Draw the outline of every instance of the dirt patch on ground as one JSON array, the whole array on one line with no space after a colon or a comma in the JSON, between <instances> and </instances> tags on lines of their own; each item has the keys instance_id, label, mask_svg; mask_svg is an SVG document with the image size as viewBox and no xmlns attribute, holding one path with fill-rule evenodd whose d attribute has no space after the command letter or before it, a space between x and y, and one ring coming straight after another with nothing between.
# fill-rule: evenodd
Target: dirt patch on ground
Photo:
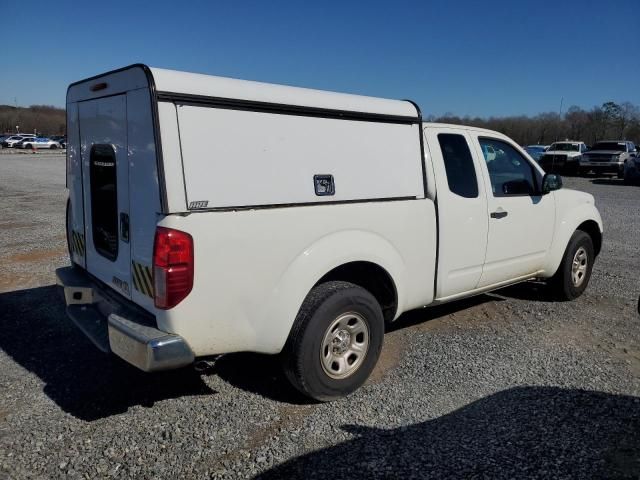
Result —
<instances>
[{"instance_id":1,"label":"dirt patch on ground","mask_svg":"<svg viewBox=\"0 0 640 480\"><path fill-rule=\"evenodd\" d=\"M29 278L22 275L18 275L14 274L8 275L4 275L0 277L0 293L10 291L16 290L21 288L28 283Z\"/></svg>"},{"instance_id":2,"label":"dirt patch on ground","mask_svg":"<svg viewBox=\"0 0 640 480\"><path fill-rule=\"evenodd\" d=\"M278 415L279 419L266 426L260 428L251 433L247 442L247 448L252 449L259 447L284 430L289 430L293 427L297 427L301 425L306 417L312 412L314 405L284 405L278 408L279 413Z\"/></svg>"},{"instance_id":3,"label":"dirt patch on ground","mask_svg":"<svg viewBox=\"0 0 640 480\"><path fill-rule=\"evenodd\" d=\"M0 261L18 263L35 263L52 259L62 255L66 254L66 250L63 246L58 248L47 250L38 250L17 254L2 258Z\"/></svg>"},{"instance_id":4,"label":"dirt patch on ground","mask_svg":"<svg viewBox=\"0 0 640 480\"><path fill-rule=\"evenodd\" d=\"M384 340L384 345L381 354L377 363L367 382L368 383L376 383L380 381L399 364L404 354L406 345L404 338L408 333L401 331L397 331L386 334Z\"/></svg>"}]
</instances>

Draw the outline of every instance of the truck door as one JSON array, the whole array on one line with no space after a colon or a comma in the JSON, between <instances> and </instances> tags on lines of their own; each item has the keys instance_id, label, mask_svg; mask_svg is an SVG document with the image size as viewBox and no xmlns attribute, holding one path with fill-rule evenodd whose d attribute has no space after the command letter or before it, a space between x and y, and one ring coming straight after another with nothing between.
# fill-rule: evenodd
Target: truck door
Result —
<instances>
[{"instance_id":1,"label":"truck door","mask_svg":"<svg viewBox=\"0 0 640 480\"><path fill-rule=\"evenodd\" d=\"M85 210L86 268L90 273L128 298L131 298L131 266L128 225L129 205L129 185L127 141L126 95L117 95L98 99L80 102L78 106L78 111L82 167L82 180Z\"/></svg>"},{"instance_id":2,"label":"truck door","mask_svg":"<svg viewBox=\"0 0 640 480\"><path fill-rule=\"evenodd\" d=\"M465 129L438 127L425 127L425 135L432 162L437 190L438 222L439 238L436 298L441 299L475 289L481 277L486 250L488 225L486 212L487 206L487 199L480 172L480 160L472 154L470 138Z\"/></svg>"},{"instance_id":3,"label":"truck door","mask_svg":"<svg viewBox=\"0 0 640 480\"><path fill-rule=\"evenodd\" d=\"M553 228L555 221L555 208L553 195L539 195L542 175L515 146L503 139L499 139L473 133L474 147L483 161L483 175L488 195L487 212L489 227L486 259L479 287L483 287L533 274L542 269L552 240Z\"/></svg>"}]
</instances>

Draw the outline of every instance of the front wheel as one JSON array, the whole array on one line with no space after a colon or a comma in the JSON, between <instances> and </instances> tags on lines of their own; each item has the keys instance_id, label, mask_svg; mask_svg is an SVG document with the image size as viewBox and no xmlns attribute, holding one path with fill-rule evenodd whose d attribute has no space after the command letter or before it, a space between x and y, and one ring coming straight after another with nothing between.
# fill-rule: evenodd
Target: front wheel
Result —
<instances>
[{"instance_id":1,"label":"front wheel","mask_svg":"<svg viewBox=\"0 0 640 480\"><path fill-rule=\"evenodd\" d=\"M332 281L315 286L304 300L282 354L284 371L287 377L294 387L305 395L319 401L329 401L346 396L358 389L367 379L376 365L383 344L384 330L384 321L381 307L375 298L366 290L354 284L340 281Z\"/></svg>"},{"instance_id":2,"label":"front wheel","mask_svg":"<svg viewBox=\"0 0 640 480\"><path fill-rule=\"evenodd\" d=\"M53 143L50 147L50 149L55 150L53 149L57 149L57 146L54 144Z\"/></svg>"},{"instance_id":3,"label":"front wheel","mask_svg":"<svg viewBox=\"0 0 640 480\"><path fill-rule=\"evenodd\" d=\"M595 257L593 243L591 237L583 231L577 230L572 236L565 251L562 261L556 273L550 280L549 284L555 297L560 300L572 300L579 297L587 287L591 274Z\"/></svg>"}]
</instances>

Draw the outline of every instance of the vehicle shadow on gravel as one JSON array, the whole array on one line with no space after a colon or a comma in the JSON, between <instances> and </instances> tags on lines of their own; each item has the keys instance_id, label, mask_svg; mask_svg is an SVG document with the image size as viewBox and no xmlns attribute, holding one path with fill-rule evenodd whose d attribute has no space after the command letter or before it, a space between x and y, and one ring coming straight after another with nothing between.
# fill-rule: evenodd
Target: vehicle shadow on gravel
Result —
<instances>
[{"instance_id":1,"label":"vehicle shadow on gravel","mask_svg":"<svg viewBox=\"0 0 640 480\"><path fill-rule=\"evenodd\" d=\"M222 356L207 373L215 374L233 386L279 402L297 405L312 404L317 403L304 396L292 387L283 374L278 356L249 353L236 353ZM419 324L426 324L430 321L485 303L504 300L490 295L481 295L474 297L438 306L415 310L404 313L395 321L387 326L387 333L409 328ZM389 348L387 340L384 348Z\"/></svg>"},{"instance_id":2,"label":"vehicle shadow on gravel","mask_svg":"<svg viewBox=\"0 0 640 480\"><path fill-rule=\"evenodd\" d=\"M17 363L40 378L44 385L43 392L65 411L78 418L89 421L126 412L130 407L138 405L149 407L158 401L177 397L215 393L204 382L199 374L191 368L161 373L150 374L142 372L111 355L103 354L80 332L66 315L64 301L57 287L52 285L0 294L0 348Z\"/></svg>"},{"instance_id":3,"label":"vehicle shadow on gravel","mask_svg":"<svg viewBox=\"0 0 640 480\"><path fill-rule=\"evenodd\" d=\"M493 296L498 297L509 298L521 300L545 302L560 302L564 301L553 296L552 292L544 281L532 280L516 284L496 290L492 294Z\"/></svg>"},{"instance_id":4,"label":"vehicle shadow on gravel","mask_svg":"<svg viewBox=\"0 0 640 480\"><path fill-rule=\"evenodd\" d=\"M387 327L387 333L411 327L420 324L425 324L430 321L434 320L487 303L498 302L505 300L490 293L488 294L483 294L454 301L449 303L412 310L405 313Z\"/></svg>"},{"instance_id":5,"label":"vehicle shadow on gravel","mask_svg":"<svg viewBox=\"0 0 640 480\"><path fill-rule=\"evenodd\" d=\"M331 447L292 459L256 477L265 479L278 478L470 478L637 478L640 473L640 398L579 390L568 390L550 387L519 387L500 392L472 403L449 414L426 422L388 430L354 425L342 425L342 429L354 435L353 439Z\"/></svg>"},{"instance_id":6,"label":"vehicle shadow on gravel","mask_svg":"<svg viewBox=\"0 0 640 480\"><path fill-rule=\"evenodd\" d=\"M633 186L631 185L626 185L623 179L613 178L596 178L589 181L593 184L598 185L620 186L622 187Z\"/></svg>"}]
</instances>

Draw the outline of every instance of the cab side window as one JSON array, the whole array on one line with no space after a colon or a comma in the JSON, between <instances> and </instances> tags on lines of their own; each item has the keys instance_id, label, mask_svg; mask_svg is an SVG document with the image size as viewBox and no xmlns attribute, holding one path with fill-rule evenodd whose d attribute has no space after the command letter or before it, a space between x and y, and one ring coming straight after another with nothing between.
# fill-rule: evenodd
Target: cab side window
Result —
<instances>
[{"instance_id":1,"label":"cab side window","mask_svg":"<svg viewBox=\"0 0 640 480\"><path fill-rule=\"evenodd\" d=\"M480 137L479 140L489 174L494 197L535 195L537 191L538 177L532 165L512 146L506 142L496 139Z\"/></svg>"},{"instance_id":2,"label":"cab side window","mask_svg":"<svg viewBox=\"0 0 640 480\"><path fill-rule=\"evenodd\" d=\"M438 134L439 144L442 152L448 184L449 190L453 193L465 198L477 198L479 192L475 168L468 144L464 136L457 134L444 134Z\"/></svg>"}]
</instances>

